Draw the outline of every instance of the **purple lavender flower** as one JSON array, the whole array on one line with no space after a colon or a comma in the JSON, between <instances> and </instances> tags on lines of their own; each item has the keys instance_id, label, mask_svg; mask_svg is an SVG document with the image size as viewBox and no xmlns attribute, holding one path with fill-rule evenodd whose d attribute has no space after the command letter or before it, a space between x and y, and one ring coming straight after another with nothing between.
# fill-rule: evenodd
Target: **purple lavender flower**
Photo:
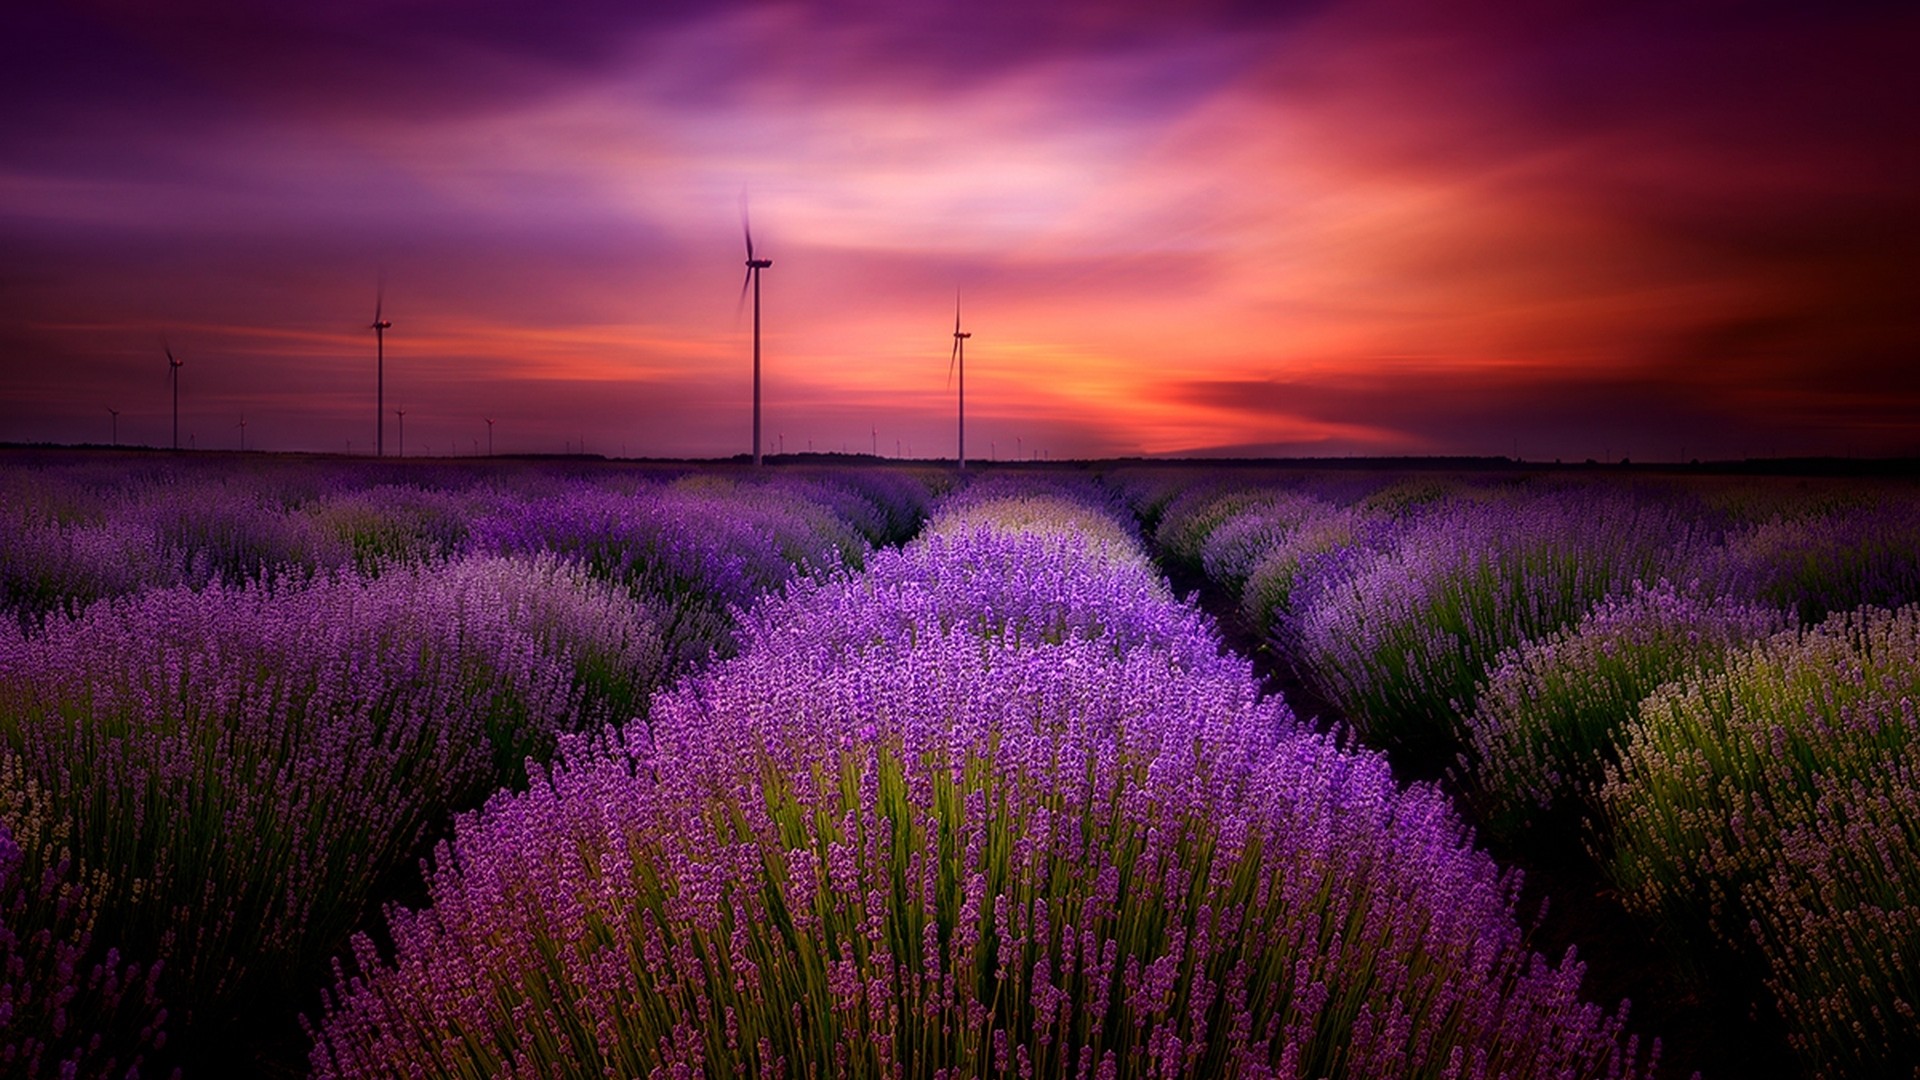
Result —
<instances>
[{"instance_id":1,"label":"purple lavender flower","mask_svg":"<svg viewBox=\"0 0 1920 1080\"><path fill-rule=\"evenodd\" d=\"M378 881L409 862L449 814L520 776L526 755L543 755L590 707L595 724L629 718L610 710L644 692L660 669L658 637L631 600L558 563L486 559L391 571L372 582L351 574L310 582L163 590L97 604L76 618L51 620L41 634L0 633L0 749L36 800L39 835L60 839L125 954L164 960L159 988L187 1024L217 1021L248 989L300 977L342 946ZM0 820L17 833L28 818L14 813Z\"/></svg>"},{"instance_id":2,"label":"purple lavender flower","mask_svg":"<svg viewBox=\"0 0 1920 1080\"><path fill-rule=\"evenodd\" d=\"M390 913L391 957L361 937L315 1031L314 1071L324 1077L540 1069L559 1055L583 1072L976 1075L995 1069L1053 1075L1448 1075L1632 1075L1641 1068L1619 1020L1577 999L1578 964L1554 967L1527 953L1511 909L1517 882L1478 852L1439 791L1398 788L1382 759L1303 732L1157 583L1138 551L996 525L992 509L974 503L963 526L871 562L865 574L801 584L745 619L743 652L659 699L649 723L570 742L556 767L456 824L456 838L437 853L428 909ZM1048 519L1029 505L1007 509L1010 520Z\"/></svg>"},{"instance_id":3,"label":"purple lavender flower","mask_svg":"<svg viewBox=\"0 0 1920 1080\"><path fill-rule=\"evenodd\" d=\"M1371 742L1403 748L1416 758L1452 754L1459 744L1460 717L1471 709L1488 664L1501 652L1574 622L1595 602L1640 582L1694 580L1693 556L1717 539L1671 506L1570 488L1522 498L1492 497L1431 507L1414 514L1382 553L1353 562L1330 574L1324 561L1314 569L1328 580L1296 601L1285 630L1308 674Z\"/></svg>"},{"instance_id":4,"label":"purple lavender flower","mask_svg":"<svg viewBox=\"0 0 1920 1080\"><path fill-rule=\"evenodd\" d=\"M1242 590L1257 567L1277 548L1287 543L1297 531L1334 513L1335 507L1312 496L1279 491L1272 492L1223 519L1205 538L1199 549L1199 562L1207 577L1233 592Z\"/></svg>"},{"instance_id":5,"label":"purple lavender flower","mask_svg":"<svg viewBox=\"0 0 1920 1080\"><path fill-rule=\"evenodd\" d=\"M0 1070L13 1077L139 1076L148 1054L164 1049L167 1041L167 1010L160 1005L155 989L157 967L127 961L115 948L97 943L94 930L98 912L71 859L60 855L29 860L5 821L0 819ZM20 778L10 762L0 765L0 809L25 812L29 793L14 786ZM37 874L28 866L30 860L44 866Z\"/></svg>"},{"instance_id":6,"label":"purple lavender flower","mask_svg":"<svg viewBox=\"0 0 1920 1080\"><path fill-rule=\"evenodd\" d=\"M1643 698L1671 679L1711 675L1728 651L1781 630L1785 620L1777 611L1683 590L1664 582L1602 601L1576 625L1502 654L1490 671L1474 712L1465 720L1468 750L1463 760L1467 783L1475 792L1486 828L1514 840L1545 822L1577 823L1595 810L1604 767L1616 760L1625 730Z\"/></svg>"},{"instance_id":7,"label":"purple lavender flower","mask_svg":"<svg viewBox=\"0 0 1920 1080\"><path fill-rule=\"evenodd\" d=\"M1920 599L1920 501L1904 493L1876 493L1869 501L1797 514L1782 513L1732 533L1727 542L1730 569L1746 592L1767 603L1793 608L1808 625L1835 611L1844 611L1868 604L1891 608Z\"/></svg>"},{"instance_id":8,"label":"purple lavender flower","mask_svg":"<svg viewBox=\"0 0 1920 1080\"><path fill-rule=\"evenodd\" d=\"M575 486L556 496L510 505L472 525L473 543L479 550L509 553L552 552L579 563L596 575L624 586L656 608L674 668L682 669L714 652L732 650L730 607L745 605L799 573L823 571L861 557L867 546L852 529L821 507L772 484L742 485L712 477L693 477L669 487L645 486L629 492Z\"/></svg>"}]
</instances>

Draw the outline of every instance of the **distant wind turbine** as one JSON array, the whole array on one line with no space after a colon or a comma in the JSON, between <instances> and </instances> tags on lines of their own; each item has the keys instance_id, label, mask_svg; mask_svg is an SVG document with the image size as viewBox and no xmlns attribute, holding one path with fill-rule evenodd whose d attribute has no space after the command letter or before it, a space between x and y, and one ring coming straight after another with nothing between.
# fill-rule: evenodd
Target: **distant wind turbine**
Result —
<instances>
[{"instance_id":1,"label":"distant wind turbine","mask_svg":"<svg viewBox=\"0 0 1920 1080\"><path fill-rule=\"evenodd\" d=\"M404 458L404 418L406 410L397 408L395 411L398 418L398 457Z\"/></svg>"},{"instance_id":2,"label":"distant wind turbine","mask_svg":"<svg viewBox=\"0 0 1920 1080\"><path fill-rule=\"evenodd\" d=\"M169 372L172 384L172 450L178 452L178 390L179 370L183 365L183 361L178 359L171 353L170 346L163 342L163 346L169 363Z\"/></svg>"},{"instance_id":3,"label":"distant wind turbine","mask_svg":"<svg viewBox=\"0 0 1920 1080\"><path fill-rule=\"evenodd\" d=\"M111 415L112 445L117 446L117 419L120 414L120 411L108 405L107 410Z\"/></svg>"},{"instance_id":4,"label":"distant wind turbine","mask_svg":"<svg viewBox=\"0 0 1920 1080\"><path fill-rule=\"evenodd\" d=\"M956 364L959 372L958 440L957 454L958 468L964 470L966 464L964 442L964 342L971 337L971 332L962 332L961 325L959 289L956 289L956 315L953 352L950 358L949 385L951 385Z\"/></svg>"},{"instance_id":5,"label":"distant wind turbine","mask_svg":"<svg viewBox=\"0 0 1920 1080\"><path fill-rule=\"evenodd\" d=\"M376 457L383 456L384 418L384 332L393 324L383 318L384 279L377 287L376 302L376 315L370 327L376 332L377 352L376 440Z\"/></svg>"},{"instance_id":6,"label":"distant wind turbine","mask_svg":"<svg viewBox=\"0 0 1920 1080\"><path fill-rule=\"evenodd\" d=\"M243 453L246 448L245 437L246 433L247 421L242 413L239 423L236 425L240 432L240 449Z\"/></svg>"},{"instance_id":7,"label":"distant wind turbine","mask_svg":"<svg viewBox=\"0 0 1920 1080\"><path fill-rule=\"evenodd\" d=\"M752 421L753 465L762 466L760 381L761 361L760 327L761 323L760 300L760 271L771 267L773 260L756 258L745 198L743 194L741 212L747 256L745 263L747 269L739 302L744 303L748 287L752 288L754 309L753 350L753 416Z\"/></svg>"},{"instance_id":8,"label":"distant wind turbine","mask_svg":"<svg viewBox=\"0 0 1920 1080\"><path fill-rule=\"evenodd\" d=\"M493 446L493 431L496 418L486 417L485 422L487 426L488 439L487 444L487 456L492 457L494 453Z\"/></svg>"}]
</instances>

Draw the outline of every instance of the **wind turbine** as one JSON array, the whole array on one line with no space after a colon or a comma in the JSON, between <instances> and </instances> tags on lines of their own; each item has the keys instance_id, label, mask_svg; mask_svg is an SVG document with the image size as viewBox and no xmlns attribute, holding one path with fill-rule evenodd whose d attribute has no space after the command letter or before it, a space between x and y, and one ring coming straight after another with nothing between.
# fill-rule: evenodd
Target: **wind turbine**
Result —
<instances>
[{"instance_id":1,"label":"wind turbine","mask_svg":"<svg viewBox=\"0 0 1920 1080\"><path fill-rule=\"evenodd\" d=\"M172 383L172 450L178 452L178 386L179 370L183 365L183 361L178 359L171 353L170 346L163 342L163 348L169 361L169 372Z\"/></svg>"},{"instance_id":2,"label":"wind turbine","mask_svg":"<svg viewBox=\"0 0 1920 1080\"><path fill-rule=\"evenodd\" d=\"M406 410L397 408L395 411L398 418L398 457L404 458L404 418Z\"/></svg>"},{"instance_id":3,"label":"wind turbine","mask_svg":"<svg viewBox=\"0 0 1920 1080\"><path fill-rule=\"evenodd\" d=\"M743 194L741 211L747 256L745 263L747 269L739 303L744 303L748 287L752 289L754 304L753 357L753 463L757 468L763 464L760 439L761 421L760 383L761 363L760 330L760 271L771 267L773 260L756 258L745 199Z\"/></svg>"},{"instance_id":4,"label":"wind turbine","mask_svg":"<svg viewBox=\"0 0 1920 1080\"><path fill-rule=\"evenodd\" d=\"M246 449L245 438L247 421L242 413L239 423L236 425L240 432L240 449L243 453Z\"/></svg>"},{"instance_id":5,"label":"wind turbine","mask_svg":"<svg viewBox=\"0 0 1920 1080\"><path fill-rule=\"evenodd\" d=\"M107 410L111 415L112 439L112 445L117 447L117 419L120 414L120 411L108 405Z\"/></svg>"},{"instance_id":6,"label":"wind turbine","mask_svg":"<svg viewBox=\"0 0 1920 1080\"><path fill-rule=\"evenodd\" d=\"M487 455L490 459L494 454L493 445L493 431L495 422L495 418L487 417L484 418L487 425L488 438L487 445Z\"/></svg>"},{"instance_id":7,"label":"wind turbine","mask_svg":"<svg viewBox=\"0 0 1920 1080\"><path fill-rule=\"evenodd\" d=\"M959 374L958 442L957 453L958 468L964 470L966 462L964 448L964 341L971 337L971 332L962 332L961 326L959 290L956 288L956 320L953 334L954 346L950 360L949 385L951 386L956 364Z\"/></svg>"},{"instance_id":8,"label":"wind turbine","mask_svg":"<svg viewBox=\"0 0 1920 1080\"><path fill-rule=\"evenodd\" d=\"M376 297L376 315L370 327L376 332L377 352L376 440L376 457L383 456L384 416L384 331L392 326L391 322L383 318L383 304L384 284L383 280L378 287Z\"/></svg>"}]
</instances>

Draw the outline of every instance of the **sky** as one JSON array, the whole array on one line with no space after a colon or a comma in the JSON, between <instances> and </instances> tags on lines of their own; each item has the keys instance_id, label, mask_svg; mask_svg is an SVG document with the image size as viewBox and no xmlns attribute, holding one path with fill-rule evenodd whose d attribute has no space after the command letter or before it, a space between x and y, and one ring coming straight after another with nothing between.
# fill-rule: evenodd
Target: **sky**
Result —
<instances>
[{"instance_id":1,"label":"sky","mask_svg":"<svg viewBox=\"0 0 1920 1080\"><path fill-rule=\"evenodd\" d=\"M714 458L751 451L753 307L742 301L745 206L761 257L763 448L952 458L957 434L952 339L956 294L966 328L966 453L986 457L1477 455L1582 460L1920 454L1920 7L1909 3L1314 1L1310 2L636 3L614 0L475 5L460 0L78 0L9 13L0 67L0 441L170 443L169 348L178 359L180 443L198 448L372 452L379 407L386 454L518 452ZM372 326L377 299L390 322L380 375Z\"/></svg>"}]
</instances>

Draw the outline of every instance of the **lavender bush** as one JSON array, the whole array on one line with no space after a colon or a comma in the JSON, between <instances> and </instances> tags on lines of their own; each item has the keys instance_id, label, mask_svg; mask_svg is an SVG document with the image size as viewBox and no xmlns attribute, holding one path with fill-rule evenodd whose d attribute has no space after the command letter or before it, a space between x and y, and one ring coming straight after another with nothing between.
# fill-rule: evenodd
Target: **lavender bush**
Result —
<instances>
[{"instance_id":1,"label":"lavender bush","mask_svg":"<svg viewBox=\"0 0 1920 1080\"><path fill-rule=\"evenodd\" d=\"M1766 603L1794 608L1804 623L1813 624L1831 613L1868 605L1894 607L1920 599L1920 502L1910 494L1883 493L1880 498L1798 515L1779 515L1736 532L1728 540L1729 560L1749 592Z\"/></svg>"},{"instance_id":2,"label":"lavender bush","mask_svg":"<svg viewBox=\"0 0 1920 1080\"><path fill-rule=\"evenodd\" d=\"M1377 556L1352 547L1344 561L1319 560L1309 596L1298 596L1281 632L1306 672L1371 743L1404 749L1416 759L1450 758L1461 744L1460 716L1470 713L1488 666L1501 652L1569 625L1604 597L1640 582L1694 579L1692 557L1716 539L1667 505L1577 489L1443 504L1413 516Z\"/></svg>"},{"instance_id":3,"label":"lavender bush","mask_svg":"<svg viewBox=\"0 0 1920 1080\"><path fill-rule=\"evenodd\" d=\"M71 613L99 599L173 585L239 584L269 576L295 576L354 564L371 573L383 562L448 556L459 548L468 505L452 493L389 485L357 488L353 471L338 465L324 484L303 485L300 493L261 483L254 476L197 470L163 471L108 490L77 489L78 477L57 471L18 486L26 498L0 526L0 606L27 622L56 610Z\"/></svg>"},{"instance_id":4,"label":"lavender bush","mask_svg":"<svg viewBox=\"0 0 1920 1080\"><path fill-rule=\"evenodd\" d=\"M1121 654L1146 649L1164 652L1187 672L1231 669L1248 687L1252 684L1246 660L1224 655L1204 616L1194 608L1176 602L1135 545L1110 542L1076 528L1034 529L1031 503L1009 503L1024 525L1011 530L969 513L961 519L971 526L960 530L942 519L923 539L903 550L875 553L864 574L794 584L785 595L759 604L741 630L751 650L798 658L824 671L840 658L883 647L904 647L923 637L959 632L1016 647L1084 639ZM1078 508L1062 507L1055 520L1076 521Z\"/></svg>"},{"instance_id":5,"label":"lavender bush","mask_svg":"<svg viewBox=\"0 0 1920 1080\"><path fill-rule=\"evenodd\" d=\"M314 1034L316 1075L1070 1075L1630 1075L1642 1070L1618 1020L1577 999L1578 964L1554 968L1526 952L1511 909L1517 882L1476 851L1442 795L1427 787L1398 791L1382 759L1298 730L1280 704L1260 700L1244 662L1218 663L1218 643L1153 581L1140 553L973 518L855 576L802 584L749 616L743 652L659 701L650 723L576 743L523 793L495 798L436 856L429 909L390 911L391 957L362 937ZM1104 574L1064 593L1057 589L1090 567ZM1118 621L1092 613L1159 608Z\"/></svg>"},{"instance_id":6,"label":"lavender bush","mask_svg":"<svg viewBox=\"0 0 1920 1080\"><path fill-rule=\"evenodd\" d=\"M508 497L492 491L449 492L408 485L383 484L335 492L301 507L321 536L338 542L344 550L315 558L317 564L336 568L349 563L363 574L372 575L391 564L417 563L451 557L465 549L470 520L496 507Z\"/></svg>"},{"instance_id":7,"label":"lavender bush","mask_svg":"<svg viewBox=\"0 0 1920 1080\"><path fill-rule=\"evenodd\" d=\"M1920 896L1912 839L1920 833L1916 760L1920 744L1920 605L1893 612L1874 608L1838 615L1809 630L1784 633L1730 657L1724 672L1671 683L1647 699L1629 730L1626 748L1600 792L1613 828L1609 869L1630 905L1668 927L1678 941L1715 943L1737 955L1763 957L1791 1041L1821 1074L1897 1075L1920 1059L1913 958L1920 953L1920 925L1910 915Z\"/></svg>"},{"instance_id":8,"label":"lavender bush","mask_svg":"<svg viewBox=\"0 0 1920 1080\"><path fill-rule=\"evenodd\" d=\"M1642 699L1662 685L1679 677L1712 674L1728 651L1781 630L1785 619L1776 611L1678 589L1665 582L1604 600L1576 625L1506 652L1494 664L1466 725L1467 753L1462 759L1467 787L1474 793L1483 829L1513 841L1543 828L1560 838L1597 808L1597 790Z\"/></svg>"},{"instance_id":9,"label":"lavender bush","mask_svg":"<svg viewBox=\"0 0 1920 1080\"><path fill-rule=\"evenodd\" d=\"M872 547L897 545L911 538L926 520L932 498L950 481L941 470L867 469L834 469L782 472L779 484L789 493L824 508L855 531Z\"/></svg>"},{"instance_id":10,"label":"lavender bush","mask_svg":"<svg viewBox=\"0 0 1920 1080\"><path fill-rule=\"evenodd\" d=\"M1065 535L1081 535L1094 542L1124 546L1130 556L1140 556L1140 533L1131 514L1115 492L1086 477L1070 474L990 474L973 480L944 494L936 502L926 531L963 531L983 522L1002 532L1037 532Z\"/></svg>"},{"instance_id":11,"label":"lavender bush","mask_svg":"<svg viewBox=\"0 0 1920 1080\"><path fill-rule=\"evenodd\" d=\"M148 522L154 529L161 552L177 566L180 581L196 585L212 582L235 585L284 572L303 573L345 562L345 552L317 529L311 518L288 512L269 489L250 485L244 477L216 475L184 477L136 490L130 502L114 509L115 516Z\"/></svg>"},{"instance_id":12,"label":"lavender bush","mask_svg":"<svg viewBox=\"0 0 1920 1080\"><path fill-rule=\"evenodd\" d=\"M73 613L97 600L130 592L144 586L176 583L182 575L174 561L162 555L156 533L142 522L119 519L94 522L68 522L29 519L12 521L0 541L0 611L29 626L51 613Z\"/></svg>"},{"instance_id":13,"label":"lavender bush","mask_svg":"<svg viewBox=\"0 0 1920 1080\"><path fill-rule=\"evenodd\" d=\"M182 1019L215 1024L249 989L300 975L341 947L382 877L405 865L450 812L519 777L525 755L545 753L586 707L595 723L621 719L661 667L657 635L631 601L558 564L489 559L391 572L372 582L351 574L307 583L161 590L95 605L77 618L52 620L40 635L0 634L0 751L39 796L41 812L4 821L27 854L27 873L42 873L56 839L90 883L106 932L130 955L164 960L160 989Z\"/></svg>"},{"instance_id":14,"label":"lavender bush","mask_svg":"<svg viewBox=\"0 0 1920 1080\"><path fill-rule=\"evenodd\" d=\"M1402 519L1414 517L1441 506L1470 501L1478 502L1487 499L1490 490L1479 479L1470 475L1418 474L1393 479L1354 501L1359 510L1389 518Z\"/></svg>"},{"instance_id":15,"label":"lavender bush","mask_svg":"<svg viewBox=\"0 0 1920 1080\"><path fill-rule=\"evenodd\" d=\"M1767 967L1766 984L1791 1026L1788 1038L1815 1076L1910 1076L1920 1060L1920 861L1915 858L1920 819L1914 793L1920 792L1920 740L1891 755L1877 778L1821 776L1808 818L1782 831L1778 860L1746 892L1746 905L1756 913L1750 928Z\"/></svg>"},{"instance_id":16,"label":"lavender bush","mask_svg":"<svg viewBox=\"0 0 1920 1080\"><path fill-rule=\"evenodd\" d=\"M620 584L655 608L672 666L678 671L714 652L732 650L730 607L741 606L805 569L824 570L860 556L866 546L852 530L822 508L773 484L739 485L721 478L696 478L675 487L644 486L630 493L576 486L554 497L515 503L473 524L474 544L482 550L509 553L552 552L578 563L596 576Z\"/></svg>"},{"instance_id":17,"label":"lavender bush","mask_svg":"<svg viewBox=\"0 0 1920 1080\"><path fill-rule=\"evenodd\" d=\"M25 1080L56 1077L138 1077L149 1053L165 1049L167 1011L159 1005L155 985L159 968L126 961L115 948L98 945L93 931L97 915L86 883L76 880L72 860L55 855L36 876L7 825L0 821L0 1073ZM27 792L15 789L18 770L0 766L0 807L25 810Z\"/></svg>"},{"instance_id":18,"label":"lavender bush","mask_svg":"<svg viewBox=\"0 0 1920 1080\"><path fill-rule=\"evenodd\" d=\"M1275 493L1251 487L1232 486L1222 489L1208 485L1194 488L1173 499L1163 511L1154 534L1154 548L1169 564L1195 570L1201 568L1204 547L1212 534L1228 520L1249 510L1271 504Z\"/></svg>"},{"instance_id":19,"label":"lavender bush","mask_svg":"<svg viewBox=\"0 0 1920 1080\"><path fill-rule=\"evenodd\" d=\"M724 637L725 608L778 585L799 566L826 567L858 556L867 544L897 543L918 528L933 490L928 476L907 470L823 471L748 482L681 470L599 470L582 476L368 462L278 463L156 459L137 469L49 464L0 474L0 608L27 624L53 611L73 612L96 600L158 586L228 584L349 567L371 575L390 563L450 558L472 550L528 554L550 548L593 562L596 538L579 531L610 528L591 504L633 498L649 509L624 513L667 518L665 531L685 538L662 541L634 522L631 559L605 558L594 564L675 597L680 587L713 592L701 615L716 626L707 637ZM469 535L475 521L486 523L483 536Z\"/></svg>"},{"instance_id":20,"label":"lavender bush","mask_svg":"<svg viewBox=\"0 0 1920 1080\"><path fill-rule=\"evenodd\" d=\"M1276 549L1286 544L1299 529L1336 513L1333 506L1313 496L1284 492L1268 492L1265 497L1226 517L1206 537L1200 546L1199 559L1201 568L1208 578L1233 593L1240 594L1256 568Z\"/></svg>"},{"instance_id":21,"label":"lavender bush","mask_svg":"<svg viewBox=\"0 0 1920 1080\"><path fill-rule=\"evenodd\" d=\"M1256 556L1240 591L1240 610L1254 630L1288 656L1299 652L1285 636L1299 607L1300 593L1311 593L1345 577L1338 567L1356 565L1384 549L1395 528L1389 518L1351 507L1341 507L1307 517Z\"/></svg>"}]
</instances>

